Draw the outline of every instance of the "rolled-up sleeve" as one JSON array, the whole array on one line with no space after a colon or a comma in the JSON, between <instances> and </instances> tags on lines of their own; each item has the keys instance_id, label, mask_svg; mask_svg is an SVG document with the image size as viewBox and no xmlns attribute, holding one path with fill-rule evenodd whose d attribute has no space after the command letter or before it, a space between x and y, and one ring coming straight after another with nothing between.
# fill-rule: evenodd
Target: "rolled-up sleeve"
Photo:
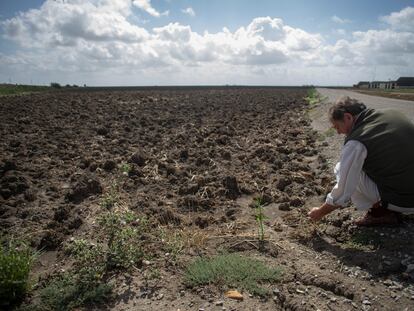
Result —
<instances>
[{"instance_id":1,"label":"rolled-up sleeve","mask_svg":"<svg viewBox=\"0 0 414 311\"><path fill-rule=\"evenodd\" d=\"M332 190L327 196L326 203L337 206L345 206L358 186L363 165L367 155L367 148L361 143L354 140L349 140L343 147L341 151L340 162L335 166L335 171L337 183Z\"/></svg>"}]
</instances>

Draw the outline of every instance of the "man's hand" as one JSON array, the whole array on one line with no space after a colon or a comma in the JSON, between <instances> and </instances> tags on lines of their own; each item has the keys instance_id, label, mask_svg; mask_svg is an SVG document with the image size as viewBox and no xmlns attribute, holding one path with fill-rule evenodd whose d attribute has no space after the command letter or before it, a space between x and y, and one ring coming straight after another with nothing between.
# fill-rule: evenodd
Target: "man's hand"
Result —
<instances>
[{"instance_id":1,"label":"man's hand","mask_svg":"<svg viewBox=\"0 0 414 311\"><path fill-rule=\"evenodd\" d=\"M325 203L320 207L316 207L312 208L308 215L312 220L317 221L318 221L331 212L337 208L337 206L330 205L326 203Z\"/></svg>"}]
</instances>

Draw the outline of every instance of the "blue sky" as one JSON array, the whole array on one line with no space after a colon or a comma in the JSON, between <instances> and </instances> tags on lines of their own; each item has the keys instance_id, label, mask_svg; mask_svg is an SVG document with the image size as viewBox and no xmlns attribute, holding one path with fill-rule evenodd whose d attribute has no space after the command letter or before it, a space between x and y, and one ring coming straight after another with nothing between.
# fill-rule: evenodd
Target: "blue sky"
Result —
<instances>
[{"instance_id":1,"label":"blue sky","mask_svg":"<svg viewBox=\"0 0 414 311\"><path fill-rule=\"evenodd\" d=\"M207 30L211 32L219 31L225 26L231 30L247 24L254 18L260 16L267 16L282 17L288 24L311 31L322 31L327 32L334 25L330 18L334 15L353 20L352 24L348 25L349 29L358 30L365 30L378 24L378 17L395 11L399 11L408 6L414 6L414 1L390 0L367 1L355 0L342 1L322 0L311 1L307 0L278 1L226 0L193 1L175 0L168 1L161 0L154 0L150 2L160 11L170 10L170 15L160 19L150 19L148 15L136 9L136 13L149 20L149 25L156 27L171 22L177 21L190 24L197 32ZM45 0L20 0L16 1L0 1L0 13L2 18L10 18L21 12L34 8L38 8ZM197 14L196 19L184 14L180 10L191 6Z\"/></svg>"},{"instance_id":2,"label":"blue sky","mask_svg":"<svg viewBox=\"0 0 414 311\"><path fill-rule=\"evenodd\" d=\"M47 84L52 80L56 82L98 85L229 84L290 84L316 84L343 85L371 79L394 79L401 75L414 75L409 63L414 63L414 1L371 1L330 1L326 0L306 1L258 1L236 0L220 1L152 0L47 0L0 1L0 82L30 83Z\"/></svg>"}]
</instances>

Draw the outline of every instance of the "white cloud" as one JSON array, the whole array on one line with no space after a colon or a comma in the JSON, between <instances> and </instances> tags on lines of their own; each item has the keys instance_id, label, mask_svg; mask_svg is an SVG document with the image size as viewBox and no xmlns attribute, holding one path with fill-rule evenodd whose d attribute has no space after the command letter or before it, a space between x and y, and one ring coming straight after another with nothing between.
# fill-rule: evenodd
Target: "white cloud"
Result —
<instances>
[{"instance_id":1,"label":"white cloud","mask_svg":"<svg viewBox=\"0 0 414 311\"><path fill-rule=\"evenodd\" d=\"M254 19L248 26L246 30L249 36L258 36L262 37L266 41L277 41L283 39L285 36L285 32L283 28L283 21L277 18L271 19L273 18L269 17L259 17ZM240 31L244 30L242 27Z\"/></svg>"},{"instance_id":2,"label":"white cloud","mask_svg":"<svg viewBox=\"0 0 414 311\"><path fill-rule=\"evenodd\" d=\"M157 17L159 17L163 15L169 15L169 11L164 11L166 12L161 13L154 9L151 4L151 0L133 0L132 3L137 7L143 10L152 16Z\"/></svg>"},{"instance_id":3,"label":"white cloud","mask_svg":"<svg viewBox=\"0 0 414 311\"><path fill-rule=\"evenodd\" d=\"M395 30L405 31L410 32L414 32L414 8L412 7L408 7L398 12L394 12L387 16L384 16L380 17L380 20L385 22L391 25L391 27Z\"/></svg>"},{"instance_id":4,"label":"white cloud","mask_svg":"<svg viewBox=\"0 0 414 311\"><path fill-rule=\"evenodd\" d=\"M144 29L131 24L127 21L127 17L130 13L130 5L126 6L127 1L122 0L114 1L103 1L99 6L92 1L84 1L68 0L64 2L50 1L45 2L39 9L33 9L5 21L1 23L5 36L20 43L22 46L44 48L50 46L76 46L80 40L103 42L113 40L128 42L132 42L141 41L148 37L148 32Z\"/></svg>"},{"instance_id":5,"label":"white cloud","mask_svg":"<svg viewBox=\"0 0 414 311\"><path fill-rule=\"evenodd\" d=\"M178 23L171 23L166 26L157 28L153 28L153 32L158 36L156 37L164 41L171 41L173 42L177 40L181 42L187 42L190 40L191 34L191 30L190 26L185 26L181 25Z\"/></svg>"},{"instance_id":6,"label":"white cloud","mask_svg":"<svg viewBox=\"0 0 414 311\"><path fill-rule=\"evenodd\" d=\"M331 20L336 23L341 24L351 23L352 21L348 19L344 19L339 17L335 15L331 17Z\"/></svg>"},{"instance_id":7,"label":"white cloud","mask_svg":"<svg viewBox=\"0 0 414 311\"><path fill-rule=\"evenodd\" d=\"M194 10L192 9L194 8L189 7L185 9L180 10L183 12L183 13L188 15L192 17L194 17L196 15Z\"/></svg>"},{"instance_id":8,"label":"white cloud","mask_svg":"<svg viewBox=\"0 0 414 311\"><path fill-rule=\"evenodd\" d=\"M199 84L237 83L246 84L252 83L287 84L322 83L332 78L354 83L359 74L361 81L373 65L377 66L377 78L382 72L396 76L400 72L407 73L414 60L414 32L406 30L405 23L412 23L404 17L412 13L408 8L381 18L390 26L386 29L355 32L348 37L330 44L325 41L322 35L286 25L281 18L259 17L233 31L225 28L215 33L194 31L190 26L174 22L152 29L140 27L132 10L134 4L129 0L74 0L56 1L48 0L38 9L33 9L1 22L1 27L6 38L14 41L22 47L13 55L0 55L0 80L12 75L24 78L30 74L40 76L47 81L62 79L74 79L78 76L85 77L87 84L145 84L178 84L182 83ZM152 9L150 1L142 1L150 6L141 9ZM75 81L59 80L63 83L81 83ZM342 33L340 28L336 33Z\"/></svg>"}]
</instances>

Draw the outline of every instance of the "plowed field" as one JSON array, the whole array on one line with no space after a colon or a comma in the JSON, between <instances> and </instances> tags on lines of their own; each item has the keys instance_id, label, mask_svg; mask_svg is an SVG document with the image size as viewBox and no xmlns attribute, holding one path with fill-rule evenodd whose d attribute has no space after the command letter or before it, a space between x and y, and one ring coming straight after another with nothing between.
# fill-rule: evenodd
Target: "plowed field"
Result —
<instances>
[{"instance_id":1,"label":"plowed field","mask_svg":"<svg viewBox=\"0 0 414 311\"><path fill-rule=\"evenodd\" d=\"M44 93L0 98L0 228L4 236L14 235L24 239L41 252L32 273L36 285L25 302L37 301L37 294L53 277L71 269L73 261L64 248L77 239L100 244L103 238L97 219L106 212L111 203L133 215L134 222L146 219L146 230L141 234L143 257L137 264L125 270L115 270L105 277L114 284L114 295L103 305L83 307L86 309L136 310L411 310L414 305L413 279L414 275L413 219L408 217L397 228L359 229L352 224L355 212L351 206L335 212L319 224L311 223L305 215L310 207L320 205L333 182L330 159L325 156L326 137L312 129L305 98L307 90L303 88L162 88L156 89L121 91L112 90ZM213 256L223 252L237 253L282 268L282 275L279 281L262 285L270 292L266 297L260 297L240 288L234 288L243 293L243 302L223 297L227 288L218 284L190 287L184 283L183 278L187 266L200 256ZM258 243L258 227L253 200L259 196L264 204L264 243Z\"/></svg>"}]
</instances>

